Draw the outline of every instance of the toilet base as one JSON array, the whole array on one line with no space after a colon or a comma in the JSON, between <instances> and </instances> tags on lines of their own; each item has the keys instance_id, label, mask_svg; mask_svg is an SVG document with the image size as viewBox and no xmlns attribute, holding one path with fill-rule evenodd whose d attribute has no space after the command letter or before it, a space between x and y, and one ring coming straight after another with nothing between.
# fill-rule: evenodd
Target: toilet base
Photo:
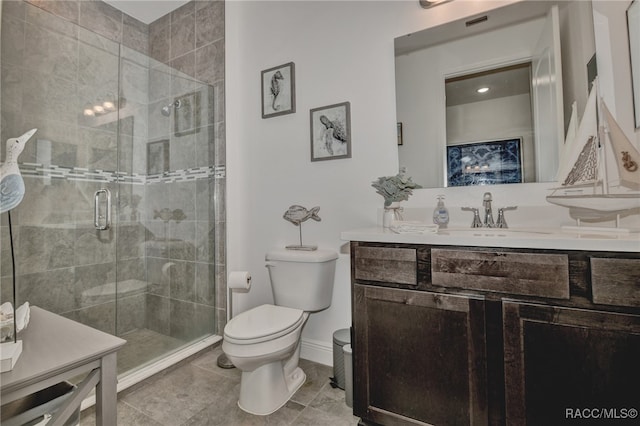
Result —
<instances>
[{"instance_id":1,"label":"toilet base","mask_svg":"<svg viewBox=\"0 0 640 426\"><path fill-rule=\"evenodd\" d=\"M285 374L282 361L279 361L264 365L251 372L242 372L240 391L240 397L238 403L239 408L246 412L256 415L269 415L281 408L305 382L306 376L304 372L300 367L296 367L290 374Z\"/></svg>"}]
</instances>

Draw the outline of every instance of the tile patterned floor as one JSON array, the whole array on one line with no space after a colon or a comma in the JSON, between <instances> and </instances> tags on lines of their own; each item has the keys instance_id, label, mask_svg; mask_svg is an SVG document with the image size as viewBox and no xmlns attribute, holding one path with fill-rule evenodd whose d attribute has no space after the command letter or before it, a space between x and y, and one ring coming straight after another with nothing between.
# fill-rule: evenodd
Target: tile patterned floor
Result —
<instances>
[{"instance_id":1,"label":"tile patterned floor","mask_svg":"<svg viewBox=\"0 0 640 426\"><path fill-rule=\"evenodd\" d=\"M118 399L118 426L195 426L222 425L226 426L295 425L329 425L336 426L356 425L359 419L353 416L351 409L345 403L344 391L332 388L329 383L329 378L333 373L332 368L305 360L300 360L300 365L307 375L306 382L285 406L269 416L254 416L244 412L237 405L240 383L240 372L236 369L225 370L218 367L216 361L222 350L218 347L204 353L166 373L155 376L129 390L122 392ZM82 412L80 426L95 425L95 415L92 408Z\"/></svg>"}]
</instances>

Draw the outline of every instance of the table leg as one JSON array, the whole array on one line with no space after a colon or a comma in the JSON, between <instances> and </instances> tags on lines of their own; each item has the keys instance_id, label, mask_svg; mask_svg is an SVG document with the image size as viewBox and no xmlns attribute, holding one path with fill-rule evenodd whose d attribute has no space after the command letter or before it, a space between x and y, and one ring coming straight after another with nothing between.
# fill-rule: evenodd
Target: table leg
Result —
<instances>
[{"instance_id":1,"label":"table leg","mask_svg":"<svg viewBox=\"0 0 640 426\"><path fill-rule=\"evenodd\" d=\"M104 356L101 360L100 380L96 388L96 426L113 426L117 424L117 363L116 352Z\"/></svg>"}]
</instances>

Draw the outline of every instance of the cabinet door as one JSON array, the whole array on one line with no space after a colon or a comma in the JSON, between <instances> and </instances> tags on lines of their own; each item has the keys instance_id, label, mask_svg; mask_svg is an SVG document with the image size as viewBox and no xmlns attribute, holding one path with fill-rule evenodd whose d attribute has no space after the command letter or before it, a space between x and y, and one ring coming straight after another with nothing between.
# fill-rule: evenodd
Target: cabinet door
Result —
<instances>
[{"instance_id":1,"label":"cabinet door","mask_svg":"<svg viewBox=\"0 0 640 426\"><path fill-rule=\"evenodd\" d=\"M480 298L366 286L354 284L354 414L366 421L387 425L414 425L431 424L440 425L487 424L487 378L484 300Z\"/></svg>"},{"instance_id":2,"label":"cabinet door","mask_svg":"<svg viewBox=\"0 0 640 426\"><path fill-rule=\"evenodd\" d=\"M629 409L638 409L640 374L640 315L624 314L505 301L503 305L503 316L506 419L508 424L521 425L556 425L575 422L576 416L596 414L621 419L628 414Z\"/></svg>"}]
</instances>

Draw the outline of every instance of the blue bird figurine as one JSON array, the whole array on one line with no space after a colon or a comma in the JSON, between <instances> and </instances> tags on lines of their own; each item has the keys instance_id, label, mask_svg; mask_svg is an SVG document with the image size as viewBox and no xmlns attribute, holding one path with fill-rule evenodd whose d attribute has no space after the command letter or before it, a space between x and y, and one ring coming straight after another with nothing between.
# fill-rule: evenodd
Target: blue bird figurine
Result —
<instances>
[{"instance_id":1,"label":"blue bird figurine","mask_svg":"<svg viewBox=\"0 0 640 426\"><path fill-rule=\"evenodd\" d=\"M22 201L25 191L25 186L17 161L25 146L27 141L36 133L37 129L31 129L20 137L8 139L6 143L6 160L0 167L0 214L13 209Z\"/></svg>"}]
</instances>

